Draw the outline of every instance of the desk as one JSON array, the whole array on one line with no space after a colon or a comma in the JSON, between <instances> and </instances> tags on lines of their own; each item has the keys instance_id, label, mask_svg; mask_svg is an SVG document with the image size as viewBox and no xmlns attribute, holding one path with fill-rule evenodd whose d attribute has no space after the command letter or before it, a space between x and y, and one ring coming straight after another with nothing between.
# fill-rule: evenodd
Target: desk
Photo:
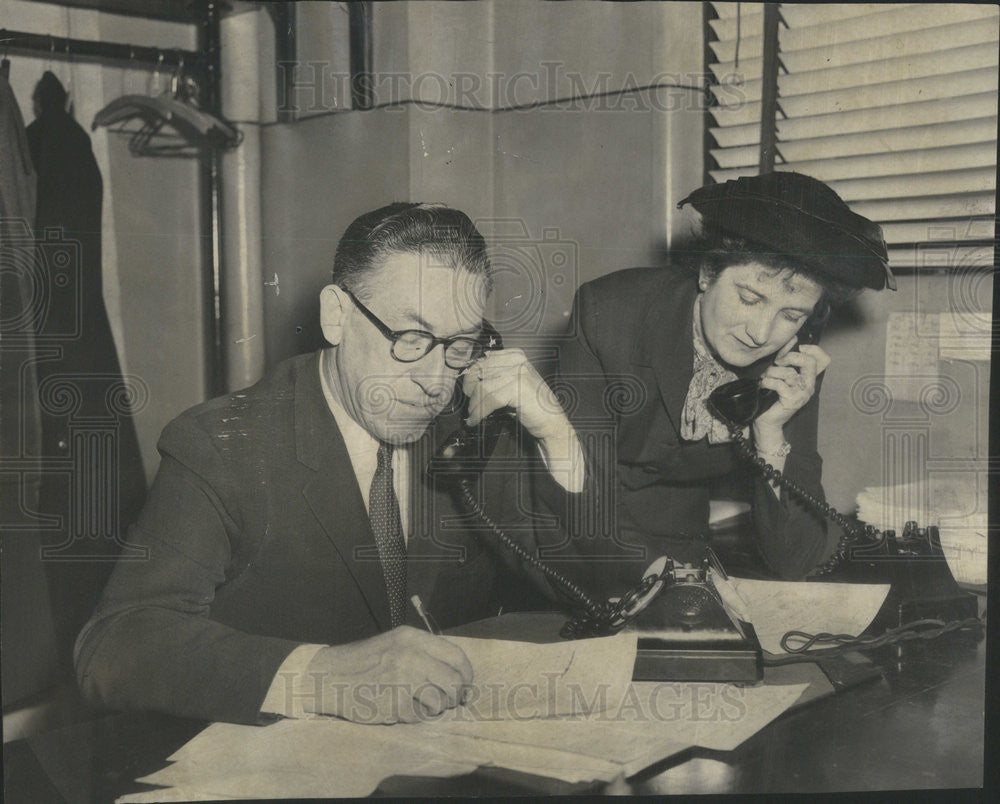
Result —
<instances>
[{"instance_id":1,"label":"desk","mask_svg":"<svg viewBox=\"0 0 1000 804\"><path fill-rule=\"evenodd\" d=\"M671 758L627 781L632 792L641 794L742 792L749 793L813 792L968 787L983 785L983 710L985 675L985 643L943 641L906 644L901 660L893 647L874 656L885 670L885 677L790 711L730 753L693 749ZM42 734L4 746L5 792L7 802L109 802L119 795L141 788L132 781L163 766L165 758L201 730L205 723L162 716L117 714ZM491 769L452 779L390 778L377 791L385 795L475 795L560 794L585 791L589 788Z\"/></svg>"}]
</instances>

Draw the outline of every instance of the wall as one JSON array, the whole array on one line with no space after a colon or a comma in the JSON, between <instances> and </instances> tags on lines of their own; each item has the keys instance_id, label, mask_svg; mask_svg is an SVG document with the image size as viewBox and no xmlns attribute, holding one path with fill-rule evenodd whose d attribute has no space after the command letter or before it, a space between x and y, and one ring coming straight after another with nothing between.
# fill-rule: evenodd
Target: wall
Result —
<instances>
[{"instance_id":1,"label":"wall","mask_svg":"<svg viewBox=\"0 0 1000 804\"><path fill-rule=\"evenodd\" d=\"M887 485L956 472L966 477L972 488L984 485L988 449L989 363L965 360L939 361L937 367L944 380L943 386L930 374L917 383L916 396L921 388L927 388L924 402L900 397L898 382L885 379L886 325L891 313L979 312L987 316L992 308L992 277L987 273L959 273L952 275L898 276L896 291L869 292L831 324L820 343L833 359L824 381L820 425L820 451L824 458L824 484L831 503L840 510L853 510L856 494L867 486ZM897 452L900 434L909 434L910 446L905 455ZM914 331L914 338L935 340L933 331ZM887 405L883 384L895 398ZM986 511L985 496L979 499L980 511Z\"/></svg>"},{"instance_id":2,"label":"wall","mask_svg":"<svg viewBox=\"0 0 1000 804\"><path fill-rule=\"evenodd\" d=\"M491 241L499 274L490 314L511 343L536 345L536 358L550 355L547 338L561 327L578 284L616 269L660 262L665 247L691 230L694 220L675 204L702 181L704 120L700 94L678 89L509 112L504 107L654 81L698 83L702 66L701 3L555 3L509 0L501 3L375 3L374 58L376 73L402 75L394 93L387 82L376 84L378 102L413 98L482 107L493 111L455 111L419 105L373 113L348 112L272 129L265 164L265 227L270 241L267 274L282 276L281 297L268 297L269 363L306 346L295 326L315 334L316 292L325 278L335 240L354 214L396 198L443 201L468 211ZM953 410L926 414L917 403L898 401L885 413L859 410L854 387L859 378L884 374L885 325L891 311L946 311L957 292L954 278L900 276L898 292L870 293L830 324L822 345L834 357L823 390L820 438L828 496L839 509L853 511L855 495L865 486L883 484L894 471L887 444L900 419L926 419L931 466L985 452L988 373L984 364L941 363L941 371L957 382L961 397ZM979 286L974 306L990 309L989 283ZM323 44L311 38L309 58L323 58ZM559 268L551 260L560 252L570 259ZM350 181L349 202L336 191Z\"/></svg>"},{"instance_id":3,"label":"wall","mask_svg":"<svg viewBox=\"0 0 1000 804\"><path fill-rule=\"evenodd\" d=\"M168 86L169 73L152 76L149 71L11 52L10 80L26 123L32 120L31 92L44 70L51 69L71 93L76 119L90 133L93 149L104 179L103 280L105 301L123 372L140 377L149 389L149 403L134 415L147 478L151 480L160 461L154 446L166 421L204 398L200 288L202 264L199 230L199 174L192 160L137 158L128 153L127 138L100 129L90 132L90 120L105 104L124 94L161 92ZM193 26L15 0L4 0L3 25L12 29L89 39L189 49L195 49L196 38Z\"/></svg>"},{"instance_id":4,"label":"wall","mask_svg":"<svg viewBox=\"0 0 1000 804\"><path fill-rule=\"evenodd\" d=\"M381 111L364 114L347 114L318 117L294 124L264 127L262 134L263 258L264 274L273 285L267 286L264 301L267 364L271 365L291 355L317 348L321 342L318 317L318 293L329 280L336 245L346 226L359 214L394 200L405 200L409 197L408 146L408 120L406 111Z\"/></svg>"},{"instance_id":5,"label":"wall","mask_svg":"<svg viewBox=\"0 0 1000 804\"><path fill-rule=\"evenodd\" d=\"M397 78L376 83L376 102L416 99L478 107L486 111L444 109L427 105L319 116L312 88L298 89L302 121L267 128L264 133L265 275L281 279L281 295L266 297L269 364L306 346L316 328L316 294L328 271L336 239L355 214L393 199L438 200L463 209L479 224L494 246L499 275L490 313L511 342L551 335L562 327L577 284L615 269L657 261L670 237L685 232L691 221L675 212L677 200L701 182L701 93L672 89L626 96L623 100L581 102L573 107L504 111L502 107L560 98L586 91L667 81L694 83L701 68L701 8L699 3L587 4L557 4L509 0L502 3L375 3L374 24L374 72ZM333 36L326 54L313 29L299 61L328 61L331 75L339 70ZM545 261L562 249L572 260L557 277ZM339 109L341 93L327 93L328 110ZM347 200L335 190L347 180L353 188ZM338 3L323 12L313 7L310 13L336 16Z\"/></svg>"}]
</instances>

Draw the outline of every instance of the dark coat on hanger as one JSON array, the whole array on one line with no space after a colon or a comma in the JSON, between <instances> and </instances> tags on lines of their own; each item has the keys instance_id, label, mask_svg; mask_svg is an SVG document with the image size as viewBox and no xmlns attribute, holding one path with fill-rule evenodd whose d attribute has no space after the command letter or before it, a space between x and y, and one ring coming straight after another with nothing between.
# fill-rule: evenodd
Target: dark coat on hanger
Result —
<instances>
[{"instance_id":1,"label":"dark coat on hanger","mask_svg":"<svg viewBox=\"0 0 1000 804\"><path fill-rule=\"evenodd\" d=\"M102 180L87 133L64 108L65 93L53 75L46 73L35 92L37 119L27 127L28 144L38 177L36 223L39 263L43 267L47 307L38 328L38 378L42 425L43 476L40 509L45 516L58 518L42 537L48 551L45 562L59 636L61 657L69 667L73 639L92 611L120 548L126 526L135 519L146 495L146 484L128 391L124 387L120 365L103 299L101 242Z\"/></svg>"}]
</instances>

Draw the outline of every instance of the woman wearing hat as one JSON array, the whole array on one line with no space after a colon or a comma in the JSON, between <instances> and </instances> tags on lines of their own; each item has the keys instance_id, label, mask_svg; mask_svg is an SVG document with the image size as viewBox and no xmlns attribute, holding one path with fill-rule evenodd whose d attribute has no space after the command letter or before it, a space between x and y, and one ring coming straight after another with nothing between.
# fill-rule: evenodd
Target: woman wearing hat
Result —
<instances>
[{"instance_id":1,"label":"woman wearing hat","mask_svg":"<svg viewBox=\"0 0 1000 804\"><path fill-rule=\"evenodd\" d=\"M838 535L818 516L740 461L728 426L711 414L705 403L714 388L739 377L752 377L777 394L777 401L755 418L746 433L756 453L816 497L823 498L817 439L820 384L831 359L818 344L797 344L801 328L821 323L829 309L864 288L893 287L880 227L853 213L827 185L797 173L774 173L703 187L683 200L702 214L703 238L681 266L622 270L581 286L574 302L574 337L561 348L557 385L588 453L588 489L576 511L577 548L595 558L587 566L588 581L613 593L635 583L656 555L693 556L692 544L708 533L709 500L720 481L742 483L751 504L758 552L775 576L791 579L802 577L832 555Z\"/></svg>"}]
</instances>

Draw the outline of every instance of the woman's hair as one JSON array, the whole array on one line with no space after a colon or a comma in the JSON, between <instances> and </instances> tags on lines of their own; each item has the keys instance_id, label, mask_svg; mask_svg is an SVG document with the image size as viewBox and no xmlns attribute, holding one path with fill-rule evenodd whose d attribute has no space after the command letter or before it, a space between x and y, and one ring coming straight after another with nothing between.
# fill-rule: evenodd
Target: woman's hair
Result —
<instances>
[{"instance_id":1,"label":"woman's hair","mask_svg":"<svg viewBox=\"0 0 1000 804\"><path fill-rule=\"evenodd\" d=\"M727 268L754 262L759 263L777 273L787 271L815 282L822 289L822 296L816 306L815 315L842 304L859 294L861 289L833 279L820 273L804 262L790 255L760 246L747 239L733 236L706 226L694 252L699 255L699 266L710 279L714 280Z\"/></svg>"}]
</instances>

